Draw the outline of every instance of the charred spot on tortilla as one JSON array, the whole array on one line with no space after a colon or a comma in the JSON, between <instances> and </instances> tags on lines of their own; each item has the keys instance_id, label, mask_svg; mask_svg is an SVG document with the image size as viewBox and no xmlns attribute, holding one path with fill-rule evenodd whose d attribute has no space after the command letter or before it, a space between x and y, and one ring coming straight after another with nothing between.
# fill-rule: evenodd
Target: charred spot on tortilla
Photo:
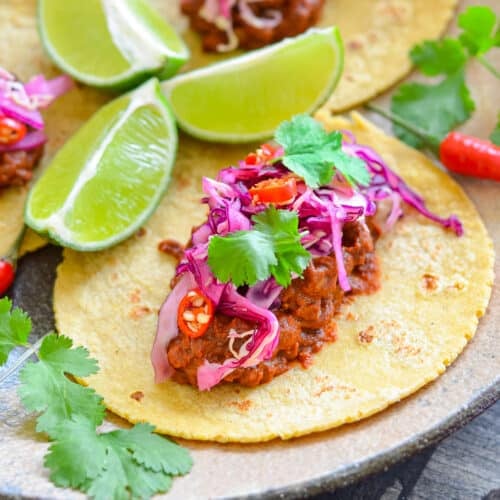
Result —
<instances>
[{"instance_id":1,"label":"charred spot on tortilla","mask_svg":"<svg viewBox=\"0 0 500 500\"><path fill-rule=\"evenodd\" d=\"M181 260L184 254L184 246L179 242L175 240L171 239L166 239L161 241L158 245L158 250L161 252L171 256L176 260L179 261Z\"/></svg>"},{"instance_id":2,"label":"charred spot on tortilla","mask_svg":"<svg viewBox=\"0 0 500 500\"><path fill-rule=\"evenodd\" d=\"M328 133L314 119L302 115L282 124L277 130L274 143L265 144L234 166L221 170L216 179L203 178L204 202L209 206L206 223L196 226L177 266L171 292L160 311L157 332L151 356L157 383L168 378L206 391L219 384L235 383L250 387L268 383L298 363L307 368L313 364L313 357L325 344L336 339L336 322L342 307L353 302L355 296L375 293L381 287L381 273L375 247L383 226L388 232L405 213L401 206L403 201L422 215L461 236L464 229L456 216L440 217L427 208L424 200L405 183L371 148L358 144L352 134ZM358 334L358 343L369 344L374 340L373 326Z\"/></svg>"},{"instance_id":3,"label":"charred spot on tortilla","mask_svg":"<svg viewBox=\"0 0 500 500\"><path fill-rule=\"evenodd\" d=\"M181 0L181 11L189 17L190 27L201 35L203 49L208 52L227 52L237 48L250 49L256 49L279 41L286 37L291 37L299 34L316 24L321 13L325 0L230 0L226 2L215 0Z\"/></svg>"},{"instance_id":4,"label":"charred spot on tortilla","mask_svg":"<svg viewBox=\"0 0 500 500\"><path fill-rule=\"evenodd\" d=\"M144 397L144 393L141 391L136 391L130 394L130 398L140 403Z\"/></svg>"}]
</instances>

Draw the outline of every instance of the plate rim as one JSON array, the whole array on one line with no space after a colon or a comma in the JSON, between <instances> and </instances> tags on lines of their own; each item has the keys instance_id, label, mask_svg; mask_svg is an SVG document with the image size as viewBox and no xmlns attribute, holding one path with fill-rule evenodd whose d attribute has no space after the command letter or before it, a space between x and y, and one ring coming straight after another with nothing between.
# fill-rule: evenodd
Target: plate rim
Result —
<instances>
[{"instance_id":1,"label":"plate rim","mask_svg":"<svg viewBox=\"0 0 500 500\"><path fill-rule=\"evenodd\" d=\"M500 400L500 374L492 383L476 393L466 404L432 427L425 431L412 436L396 446L388 449L359 462L354 462L339 470L315 478L290 485L255 493L234 496L218 497L227 500L253 499L266 500L282 499L290 500L333 491L338 488L348 486L369 476L379 473L384 469L404 460L440 441L462 428L476 417Z\"/></svg>"}]
</instances>

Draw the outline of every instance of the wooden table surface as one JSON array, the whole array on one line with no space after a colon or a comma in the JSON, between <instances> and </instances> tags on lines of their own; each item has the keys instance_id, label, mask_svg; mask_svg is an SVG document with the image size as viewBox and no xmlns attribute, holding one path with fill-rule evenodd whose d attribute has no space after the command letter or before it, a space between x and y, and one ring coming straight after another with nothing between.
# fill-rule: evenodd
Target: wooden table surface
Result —
<instances>
[{"instance_id":1,"label":"wooden table surface","mask_svg":"<svg viewBox=\"0 0 500 500\"><path fill-rule=\"evenodd\" d=\"M500 500L500 400L467 425L444 440L436 446L432 446L409 459L391 467L387 471L377 474L350 486L339 489L333 492L315 496L313 500L474 500Z\"/></svg>"}]
</instances>

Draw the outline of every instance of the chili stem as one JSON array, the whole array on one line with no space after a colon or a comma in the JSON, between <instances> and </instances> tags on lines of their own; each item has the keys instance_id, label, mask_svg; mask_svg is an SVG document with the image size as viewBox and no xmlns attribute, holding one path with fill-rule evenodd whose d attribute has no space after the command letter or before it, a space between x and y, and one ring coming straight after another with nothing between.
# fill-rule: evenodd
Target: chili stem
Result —
<instances>
[{"instance_id":1,"label":"chili stem","mask_svg":"<svg viewBox=\"0 0 500 500\"><path fill-rule=\"evenodd\" d=\"M477 60L489 71L498 79L500 79L500 72L482 55L478 56L477 55Z\"/></svg>"},{"instance_id":2,"label":"chili stem","mask_svg":"<svg viewBox=\"0 0 500 500\"><path fill-rule=\"evenodd\" d=\"M365 108L382 116L394 123L404 128L416 136L420 139L425 143L427 147L437 154L437 152L439 145L436 140L424 131L415 126L404 119L384 109L374 105L370 103L365 104Z\"/></svg>"},{"instance_id":3,"label":"chili stem","mask_svg":"<svg viewBox=\"0 0 500 500\"><path fill-rule=\"evenodd\" d=\"M19 367L24 364L27 359L37 352L41 345L42 341L52 332L49 332L44 335L34 344L28 344L27 349L7 370L0 375L0 387L3 382L9 378L12 374L16 372Z\"/></svg>"}]
</instances>

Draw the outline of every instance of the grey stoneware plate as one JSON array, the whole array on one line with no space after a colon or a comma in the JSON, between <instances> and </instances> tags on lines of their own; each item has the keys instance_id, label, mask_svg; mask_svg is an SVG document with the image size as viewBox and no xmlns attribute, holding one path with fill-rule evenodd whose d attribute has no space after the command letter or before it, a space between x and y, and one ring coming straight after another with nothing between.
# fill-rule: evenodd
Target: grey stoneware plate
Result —
<instances>
[{"instance_id":1,"label":"grey stoneware plate","mask_svg":"<svg viewBox=\"0 0 500 500\"><path fill-rule=\"evenodd\" d=\"M474 338L459 357L442 376L409 398L370 418L329 431L291 440L248 445L183 442L191 450L195 464L190 475L176 480L167 497L183 499L243 497L276 498L297 498L333 489L365 477L409 456L446 436L467 422L500 397L500 285L499 280L500 266L497 258L495 265L495 281L490 304ZM48 479L48 471L43 468L43 457L48 445L34 430L34 418L23 411L17 396L18 377L12 376L0 391L0 495L51 498L84 498L79 493L54 487ZM56 266L61 258L60 248L47 247L21 260L16 285L12 292L13 300L31 313L35 326L32 341L52 327L51 295ZM494 127L500 97L498 83L479 66L472 63L467 77L477 103L477 111L463 131L485 138ZM494 242L496 255L500 255L500 183L456 177L476 205ZM500 58L498 52L490 59L499 68ZM496 0L480 2L498 8ZM118 418L110 416L111 422L121 424ZM386 97L379 100L379 104L388 104ZM369 115L380 125L387 127L384 123ZM462 7L475 2L462 2Z\"/></svg>"}]
</instances>

